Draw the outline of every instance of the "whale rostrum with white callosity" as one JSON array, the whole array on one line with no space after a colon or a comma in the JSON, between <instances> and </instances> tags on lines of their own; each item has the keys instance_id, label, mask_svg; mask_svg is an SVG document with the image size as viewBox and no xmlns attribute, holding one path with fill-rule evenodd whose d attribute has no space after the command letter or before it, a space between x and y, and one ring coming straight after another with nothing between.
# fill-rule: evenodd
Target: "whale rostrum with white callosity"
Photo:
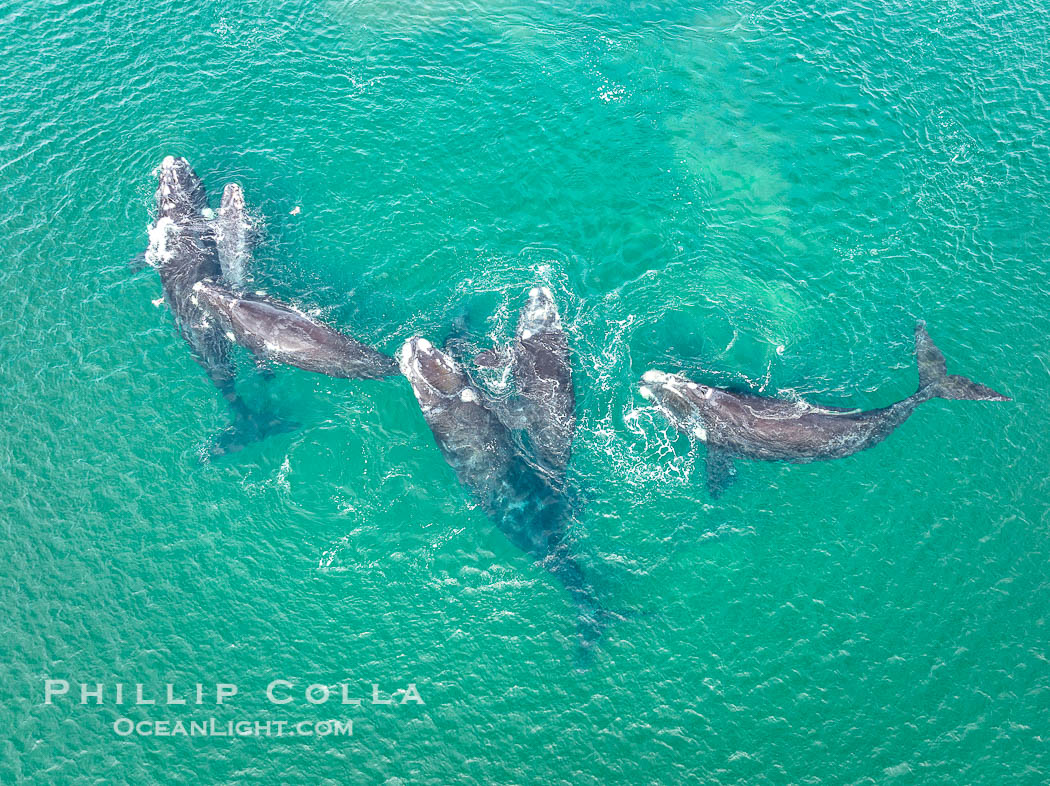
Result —
<instances>
[{"instance_id":1,"label":"whale rostrum with white callosity","mask_svg":"<svg viewBox=\"0 0 1050 786\"><path fill-rule=\"evenodd\" d=\"M142 259L158 271L166 303L182 336L191 347L192 355L227 401L234 416L234 423L213 448L214 453L224 453L239 449L246 443L296 426L253 411L235 391L236 369L230 353L230 341L218 324L206 317L193 288L202 281L222 274L203 183L186 159L169 155L163 159L157 172L156 217L149 230L149 246Z\"/></svg>"},{"instance_id":2,"label":"whale rostrum with white callosity","mask_svg":"<svg viewBox=\"0 0 1050 786\"><path fill-rule=\"evenodd\" d=\"M476 366L506 369L516 388L515 395L507 399L492 402L496 411L507 427L523 431L541 466L557 478L563 478L570 458L577 420L575 410L576 404L568 341L559 312L550 289L543 285L531 289L519 315L514 340L507 346L483 351L474 359Z\"/></svg>"}]
</instances>

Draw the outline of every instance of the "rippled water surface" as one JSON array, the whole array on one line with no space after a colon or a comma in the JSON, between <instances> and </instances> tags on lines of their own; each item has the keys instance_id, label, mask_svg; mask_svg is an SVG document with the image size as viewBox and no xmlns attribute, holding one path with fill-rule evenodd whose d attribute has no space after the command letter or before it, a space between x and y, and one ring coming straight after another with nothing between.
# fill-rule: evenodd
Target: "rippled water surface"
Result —
<instances>
[{"instance_id":1,"label":"rippled water surface","mask_svg":"<svg viewBox=\"0 0 1050 786\"><path fill-rule=\"evenodd\" d=\"M1050 7L1008 2L538 3L373 0L205 4L31 1L2 8L0 91L0 511L0 783L1041 783L1050 778L1048 629L1050 241ZM464 312L478 334L505 340L528 287L545 281L560 303L573 351L580 423L570 470L586 497L571 543L606 605L622 613L586 670L577 670L575 615L563 587L495 530L445 465L405 380L343 381L285 368L266 382L238 355L245 398L303 425L227 457L207 460L208 441L227 424L227 410L171 325L154 271L133 272L126 263L145 246L158 161L169 152L188 157L217 202L223 183L238 180L265 227L255 282L390 353L415 333L440 342ZM704 488L704 446L675 435L635 392L645 369L681 370L708 381L847 407L880 407L915 391L912 327L922 318L956 372L1012 394L1013 404L931 401L881 446L841 461L804 465L740 462L737 482L716 502ZM116 719L354 719L353 738L158 738L114 733ZM240 686L234 702L196 707L43 704L47 676L82 682ZM349 683L356 695L417 683L425 706L311 705L301 695L309 683ZM295 683L294 702L274 709L264 690L277 677Z\"/></svg>"}]
</instances>

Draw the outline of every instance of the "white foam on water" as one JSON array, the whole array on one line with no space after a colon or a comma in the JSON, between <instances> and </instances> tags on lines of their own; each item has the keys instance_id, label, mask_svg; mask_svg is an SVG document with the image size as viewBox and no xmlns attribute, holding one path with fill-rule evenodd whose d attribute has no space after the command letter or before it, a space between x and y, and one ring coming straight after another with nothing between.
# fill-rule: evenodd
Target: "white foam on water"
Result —
<instances>
[{"instance_id":1,"label":"white foam on water","mask_svg":"<svg viewBox=\"0 0 1050 786\"><path fill-rule=\"evenodd\" d=\"M692 484L691 477L696 459L695 450L684 456L677 455L673 444L679 435L655 408L631 408L623 416L625 429L636 438L628 440L614 428L610 420L600 423L594 432L596 446L613 475L627 485L645 490L647 494L654 488L671 485L679 486Z\"/></svg>"},{"instance_id":2,"label":"white foam on water","mask_svg":"<svg viewBox=\"0 0 1050 786\"><path fill-rule=\"evenodd\" d=\"M162 217L152 226L148 229L149 243L145 256L146 263L154 267L159 267L171 260L173 252L168 246L170 239L177 230L177 226L170 218Z\"/></svg>"}]
</instances>

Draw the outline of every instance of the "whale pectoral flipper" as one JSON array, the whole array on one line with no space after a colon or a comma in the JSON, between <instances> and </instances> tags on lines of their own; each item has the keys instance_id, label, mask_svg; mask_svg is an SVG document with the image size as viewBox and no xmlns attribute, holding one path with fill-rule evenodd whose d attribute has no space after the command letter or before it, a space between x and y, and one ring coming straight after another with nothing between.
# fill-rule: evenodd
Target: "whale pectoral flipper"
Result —
<instances>
[{"instance_id":1,"label":"whale pectoral flipper","mask_svg":"<svg viewBox=\"0 0 1050 786\"><path fill-rule=\"evenodd\" d=\"M234 422L213 438L209 451L211 456L218 457L238 452L250 444L279 434L297 431L302 426L299 422L277 416L271 413L257 412L249 409L242 403L232 408L235 416Z\"/></svg>"},{"instance_id":2,"label":"whale pectoral flipper","mask_svg":"<svg viewBox=\"0 0 1050 786\"><path fill-rule=\"evenodd\" d=\"M144 269L148 266L147 258L147 253L145 250L135 255L128 261L128 265L132 272L138 272Z\"/></svg>"},{"instance_id":3,"label":"whale pectoral flipper","mask_svg":"<svg viewBox=\"0 0 1050 786\"><path fill-rule=\"evenodd\" d=\"M713 499L718 499L736 477L736 470L732 457L729 453L713 446L708 446L706 461L707 481L709 493Z\"/></svg>"},{"instance_id":4,"label":"whale pectoral flipper","mask_svg":"<svg viewBox=\"0 0 1050 786\"><path fill-rule=\"evenodd\" d=\"M275 374L271 360L264 351L253 348L249 348L257 373L266 380L274 380Z\"/></svg>"}]
</instances>

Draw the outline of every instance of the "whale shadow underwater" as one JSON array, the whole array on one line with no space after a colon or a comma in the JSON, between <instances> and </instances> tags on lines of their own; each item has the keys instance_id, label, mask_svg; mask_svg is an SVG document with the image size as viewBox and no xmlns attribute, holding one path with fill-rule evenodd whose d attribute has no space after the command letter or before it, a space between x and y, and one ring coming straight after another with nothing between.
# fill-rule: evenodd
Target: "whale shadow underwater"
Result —
<instances>
[{"instance_id":1,"label":"whale shadow underwater","mask_svg":"<svg viewBox=\"0 0 1050 786\"><path fill-rule=\"evenodd\" d=\"M1009 397L964 377L948 375L944 356L931 340L923 322L915 328L915 347L920 385L914 394L889 406L866 411L818 406L803 401L767 397L699 384L683 376L654 370L646 371L640 383L640 394L660 411L678 431L704 442L707 447L706 465L708 490L713 498L719 498L735 476L735 458L802 463L846 457L879 444L908 419L918 406L935 398L978 401L1011 401Z\"/></svg>"}]
</instances>

